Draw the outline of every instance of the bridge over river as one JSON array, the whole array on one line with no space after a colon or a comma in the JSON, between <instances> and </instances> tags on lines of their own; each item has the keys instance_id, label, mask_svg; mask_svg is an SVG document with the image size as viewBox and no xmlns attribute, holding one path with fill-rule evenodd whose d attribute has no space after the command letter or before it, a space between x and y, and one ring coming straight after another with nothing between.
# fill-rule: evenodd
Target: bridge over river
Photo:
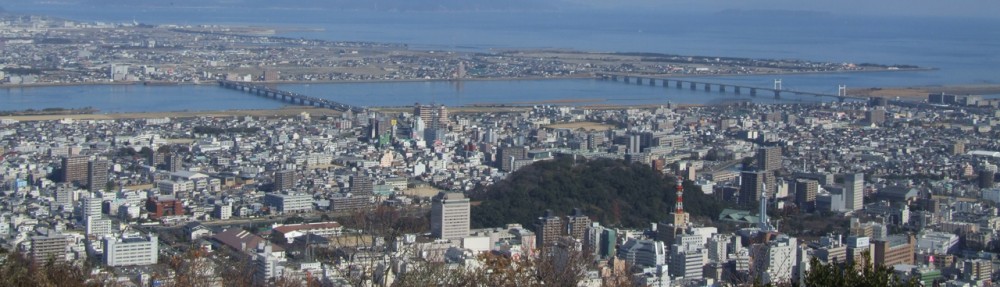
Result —
<instances>
[{"instance_id":1,"label":"bridge over river","mask_svg":"<svg viewBox=\"0 0 1000 287\"><path fill-rule=\"evenodd\" d=\"M677 88L682 88L686 85L690 90L695 90L701 87L706 91L712 91L713 87L720 92L731 92L738 95L746 91L752 96L757 96L759 92L768 93L772 94L776 98L780 98L782 94L786 94L801 95L819 97L827 97L843 101L848 99L855 100L866 100L869 98L854 96L849 96L846 92L846 86L840 85L837 94L815 92L786 89L782 89L781 80L775 80L775 87L760 87L741 85L708 82L700 80L661 77L649 75L639 75L619 73L597 73L596 77L603 80L620 81L631 84L669 87L672 83Z\"/></svg>"}]
</instances>

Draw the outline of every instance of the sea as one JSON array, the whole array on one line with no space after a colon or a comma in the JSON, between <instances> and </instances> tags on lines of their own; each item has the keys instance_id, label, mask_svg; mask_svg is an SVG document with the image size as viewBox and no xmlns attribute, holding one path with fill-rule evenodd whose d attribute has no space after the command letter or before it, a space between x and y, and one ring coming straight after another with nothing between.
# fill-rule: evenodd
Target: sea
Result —
<instances>
[{"instance_id":1,"label":"sea","mask_svg":"<svg viewBox=\"0 0 1000 287\"><path fill-rule=\"evenodd\" d=\"M693 13L609 10L527 11L508 12L486 11L395 11L347 11L316 9L277 9L190 7L139 8L44 3L3 4L8 12L52 16L81 21L132 22L155 24L207 24L268 26L290 31L279 36L345 41L364 41L405 44L416 50L489 52L511 49L564 49L604 52L646 52L684 55L790 59L854 63L905 64L935 69L924 71L709 77L702 81L768 87L779 77L785 89L835 94L839 85L853 87L891 87L981 84L1000 84L1000 28L1000 19L946 17L862 16L815 13ZM828 101L808 96L783 95L781 99L683 89L655 87L589 79L563 79L559 80L396 82L280 85L284 89L361 106L404 106L419 102L449 105L523 105L556 104L571 105L704 104L733 101L772 103ZM91 86L0 88L0 110L94 107L103 113L277 108L287 104L209 85L153 86Z\"/></svg>"}]
</instances>

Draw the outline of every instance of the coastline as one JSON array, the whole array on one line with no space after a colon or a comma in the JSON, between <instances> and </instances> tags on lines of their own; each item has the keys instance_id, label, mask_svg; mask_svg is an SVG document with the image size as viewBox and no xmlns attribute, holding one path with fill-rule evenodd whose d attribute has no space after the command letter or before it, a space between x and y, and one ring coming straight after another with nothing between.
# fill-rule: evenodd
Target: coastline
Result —
<instances>
[{"instance_id":1,"label":"coastline","mask_svg":"<svg viewBox=\"0 0 1000 287\"><path fill-rule=\"evenodd\" d=\"M297 84L343 84L366 83L402 83L425 82L468 82L491 81L529 81L583 79L599 79L592 75L581 74L579 75L548 77L508 77L486 78L438 79L392 79L370 80L329 80L307 81L256 81L252 83L268 85ZM216 80L208 80L200 82L142 81L120 82L90 82L68 83L44 83L22 84L0 84L1 89L60 87L85 86L125 86L134 85L157 86L214 85L217 85ZM797 75L858 73L910 72L933 71L938 68L913 68L911 69L884 70L844 71L791 72L760 74L648 74L642 76L669 78L708 78L739 77Z\"/></svg>"}]
</instances>

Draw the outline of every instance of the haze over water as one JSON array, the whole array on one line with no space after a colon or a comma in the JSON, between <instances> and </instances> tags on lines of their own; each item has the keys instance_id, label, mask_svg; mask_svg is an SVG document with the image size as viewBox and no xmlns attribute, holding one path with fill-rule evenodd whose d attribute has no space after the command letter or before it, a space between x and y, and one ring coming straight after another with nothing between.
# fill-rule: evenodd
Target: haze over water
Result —
<instances>
[{"instance_id":1,"label":"haze over water","mask_svg":"<svg viewBox=\"0 0 1000 287\"><path fill-rule=\"evenodd\" d=\"M822 61L915 65L939 69L934 71L908 72L719 77L705 81L767 87L774 78L782 78L785 88L835 94L837 85L845 84L851 87L881 87L974 84L1000 84L1000 29L1000 20L938 17L903 17L845 16L836 14L777 12L730 12L694 14L605 11L487 12L390 12L293 9L275 10L216 8L123 8L71 5L4 4L4 8L15 13L49 15L83 21L138 22L156 24L230 24L323 29L315 32L293 32L283 36L345 41L366 41L410 44L410 49L478 51L523 48L550 48L608 52L650 52L670 54L764 58L789 58ZM416 102L433 102L451 105L486 103L522 103L582 99L581 104L705 103L706 92L630 86L624 84L586 80L519 81L467 82L459 89L446 82L424 83L383 83L287 85L288 89L359 105L410 105ZM77 94L90 95L84 100L66 96L65 88L44 88L0 90L0 102L21 104L25 108L94 106L104 112L229 109L234 108L273 108L284 104L255 98L232 107L232 98L254 98L211 86L193 87L148 87L158 92L84 87L74 88ZM157 95L182 92L178 89L192 89L206 96L186 104L149 105L163 100ZM122 97L134 100L134 104L114 106ZM712 93L712 97L736 97Z\"/></svg>"}]
</instances>

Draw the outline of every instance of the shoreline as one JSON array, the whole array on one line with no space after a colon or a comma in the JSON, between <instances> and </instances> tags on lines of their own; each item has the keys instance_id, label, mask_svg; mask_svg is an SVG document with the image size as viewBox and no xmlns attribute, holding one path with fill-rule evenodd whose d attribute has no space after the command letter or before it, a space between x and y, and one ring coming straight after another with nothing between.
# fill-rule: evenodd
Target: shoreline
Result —
<instances>
[{"instance_id":1,"label":"shoreline","mask_svg":"<svg viewBox=\"0 0 1000 287\"><path fill-rule=\"evenodd\" d=\"M330 80L308 81L256 81L251 83L269 85L298 84L342 84L393 83L438 82L477 82L500 81L532 81L553 80L598 79L594 75L582 75L550 77L509 77L487 78L439 79L392 79L370 80ZM132 85L153 86L194 86L217 85L216 80L207 80L199 83L191 82L147 81L117 82L91 82L69 83L45 83L23 84L0 84L0 89L22 89L56 87L89 86L128 86ZM647 74L642 76L662 78L713 78L767 76L840 74L853 73L861 74L869 73L904 72L922 72L939 70L935 68L914 68L913 69L881 70L849 71L788 72L761 74L707 74L703 75L681 74Z\"/></svg>"}]
</instances>

